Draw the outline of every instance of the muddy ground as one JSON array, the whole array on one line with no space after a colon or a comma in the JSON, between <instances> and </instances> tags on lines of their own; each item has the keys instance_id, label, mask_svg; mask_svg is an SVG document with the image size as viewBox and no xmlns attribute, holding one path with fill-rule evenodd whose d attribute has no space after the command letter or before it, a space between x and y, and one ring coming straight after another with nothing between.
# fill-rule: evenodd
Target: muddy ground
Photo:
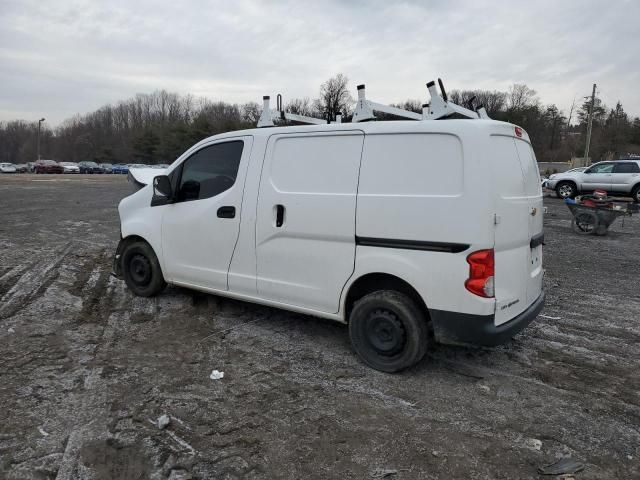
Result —
<instances>
[{"instance_id":1,"label":"muddy ground","mask_svg":"<svg viewBox=\"0 0 640 480\"><path fill-rule=\"evenodd\" d=\"M130 191L123 176L60 176L0 175L0 479L268 479L272 478L401 479L536 479L538 467L568 455L586 464L577 479L640 479L640 216L618 222L607 237L579 237L571 231L569 211L556 199L547 199L545 266L546 307L535 323L507 345L492 350L437 346L420 365L402 374L388 375L366 368L352 353L344 325L171 287L154 300L133 297L122 282L110 277L111 259L118 237L117 202ZM163 413L171 417L170 426L160 431L153 423ZM221 381L208 378L214 368L225 372Z\"/></svg>"}]
</instances>

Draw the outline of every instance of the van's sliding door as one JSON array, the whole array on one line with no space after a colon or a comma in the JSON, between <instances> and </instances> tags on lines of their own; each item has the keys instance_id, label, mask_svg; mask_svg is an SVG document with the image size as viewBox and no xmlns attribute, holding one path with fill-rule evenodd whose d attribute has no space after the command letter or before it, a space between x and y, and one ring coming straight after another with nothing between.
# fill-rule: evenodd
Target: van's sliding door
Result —
<instances>
[{"instance_id":1,"label":"van's sliding door","mask_svg":"<svg viewBox=\"0 0 640 480\"><path fill-rule=\"evenodd\" d=\"M355 212L358 175L364 135L357 131L273 135L269 140L262 169L258 201L256 228L257 287L260 297L284 303L330 313L338 312L341 290L354 269L355 244Z\"/></svg>"}]
</instances>

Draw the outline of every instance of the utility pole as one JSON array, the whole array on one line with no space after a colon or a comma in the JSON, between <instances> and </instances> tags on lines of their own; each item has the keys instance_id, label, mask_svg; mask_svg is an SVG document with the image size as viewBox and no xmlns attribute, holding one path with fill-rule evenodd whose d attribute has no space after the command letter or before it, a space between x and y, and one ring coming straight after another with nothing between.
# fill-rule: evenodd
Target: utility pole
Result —
<instances>
[{"instance_id":1,"label":"utility pole","mask_svg":"<svg viewBox=\"0 0 640 480\"><path fill-rule=\"evenodd\" d=\"M37 143L37 160L40 160L40 139L41 123L45 121L45 118L41 118L38 122L38 126Z\"/></svg>"},{"instance_id":2,"label":"utility pole","mask_svg":"<svg viewBox=\"0 0 640 480\"><path fill-rule=\"evenodd\" d=\"M595 101L596 88L596 84L594 82L593 89L591 99L591 103L589 115L588 120L587 134L586 141L585 153L584 154L585 162L588 166L591 162L589 160L589 154L590 144L592 129L593 117Z\"/></svg>"}]
</instances>

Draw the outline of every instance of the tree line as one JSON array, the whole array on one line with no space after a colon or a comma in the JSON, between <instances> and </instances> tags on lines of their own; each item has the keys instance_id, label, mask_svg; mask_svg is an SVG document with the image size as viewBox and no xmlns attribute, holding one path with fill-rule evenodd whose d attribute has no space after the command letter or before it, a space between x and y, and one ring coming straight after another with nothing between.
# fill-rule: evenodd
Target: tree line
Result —
<instances>
[{"instance_id":1,"label":"tree line","mask_svg":"<svg viewBox=\"0 0 640 480\"><path fill-rule=\"evenodd\" d=\"M163 91L141 94L113 105L106 105L93 112L68 119L53 130L43 124L40 134L41 157L64 161L92 160L101 163L170 163L193 144L209 136L228 131L255 127L262 108L257 102L234 104ZM554 104L544 105L534 90L523 84L515 84L506 91L472 90L451 91L448 98L458 105L483 105L491 118L507 121L523 127L530 136L539 161L568 161L572 156L583 156L590 100L573 106L565 113ZM640 153L640 117L630 118L619 101L614 108L609 108L596 98L590 152L593 161L624 157L631 153ZM344 121L350 120L354 103L346 76L339 74L321 84L317 98L294 98L285 103L286 110L296 114L334 118L337 113L342 113ZM0 123L0 162L25 163L36 159L38 121L13 120ZM421 113L423 101L407 100L394 106ZM394 119L388 115L376 114L379 119Z\"/></svg>"}]
</instances>

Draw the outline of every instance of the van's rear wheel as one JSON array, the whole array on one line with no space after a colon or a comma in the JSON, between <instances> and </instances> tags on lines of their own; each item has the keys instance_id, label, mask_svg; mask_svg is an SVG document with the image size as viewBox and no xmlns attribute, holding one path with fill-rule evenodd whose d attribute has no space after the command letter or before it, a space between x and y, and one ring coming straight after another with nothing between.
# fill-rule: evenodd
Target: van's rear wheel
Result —
<instances>
[{"instance_id":1,"label":"van's rear wheel","mask_svg":"<svg viewBox=\"0 0 640 480\"><path fill-rule=\"evenodd\" d=\"M353 347L363 362L375 369L386 372L397 372L407 368L419 362L427 352L428 344L428 335L427 320L424 312L416 302L406 295L399 292L388 290L383 290L366 295L355 303L349 319L349 333Z\"/></svg>"},{"instance_id":2,"label":"van's rear wheel","mask_svg":"<svg viewBox=\"0 0 640 480\"><path fill-rule=\"evenodd\" d=\"M166 285L158 260L153 250L147 243L140 241L136 241L127 246L122 253L122 270L125 281L127 285L136 295L146 297L154 296L162 291Z\"/></svg>"}]
</instances>

